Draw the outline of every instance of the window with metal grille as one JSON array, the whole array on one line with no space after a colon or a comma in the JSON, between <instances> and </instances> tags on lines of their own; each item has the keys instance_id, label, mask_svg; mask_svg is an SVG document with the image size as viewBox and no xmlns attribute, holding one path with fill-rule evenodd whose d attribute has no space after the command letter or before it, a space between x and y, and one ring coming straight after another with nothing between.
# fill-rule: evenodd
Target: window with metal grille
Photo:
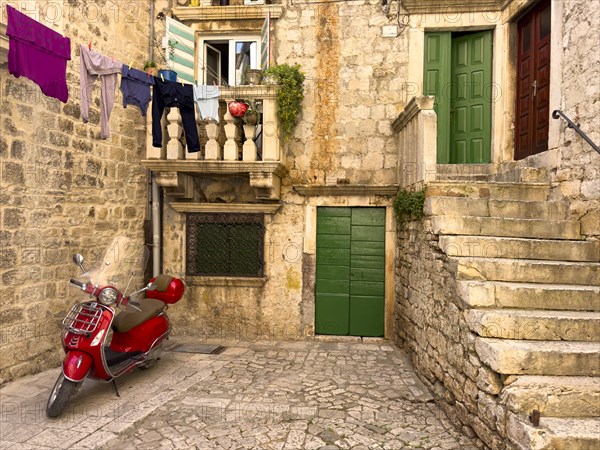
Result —
<instances>
[{"instance_id":1,"label":"window with metal grille","mask_svg":"<svg viewBox=\"0 0 600 450\"><path fill-rule=\"evenodd\" d=\"M262 277L264 268L264 218L262 214L247 214L195 213L187 215L187 260L186 269L187 275Z\"/></svg>"}]
</instances>

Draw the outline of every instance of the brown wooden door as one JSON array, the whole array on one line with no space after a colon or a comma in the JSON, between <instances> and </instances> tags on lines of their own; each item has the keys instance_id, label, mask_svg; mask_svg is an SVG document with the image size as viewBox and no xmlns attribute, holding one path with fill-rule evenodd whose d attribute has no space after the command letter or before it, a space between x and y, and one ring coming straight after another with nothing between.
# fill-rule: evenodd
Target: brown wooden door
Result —
<instances>
[{"instance_id":1,"label":"brown wooden door","mask_svg":"<svg viewBox=\"0 0 600 450\"><path fill-rule=\"evenodd\" d=\"M517 81L515 155L515 159L522 159L528 156L548 150L549 105L550 73L551 4L551 0L543 0L522 18L518 22Z\"/></svg>"}]
</instances>

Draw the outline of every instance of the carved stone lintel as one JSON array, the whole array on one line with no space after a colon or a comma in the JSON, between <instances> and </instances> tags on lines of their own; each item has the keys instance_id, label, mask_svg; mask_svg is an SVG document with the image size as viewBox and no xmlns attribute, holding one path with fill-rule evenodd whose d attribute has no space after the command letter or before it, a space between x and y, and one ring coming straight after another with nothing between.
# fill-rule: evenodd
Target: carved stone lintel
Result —
<instances>
[{"instance_id":1,"label":"carved stone lintel","mask_svg":"<svg viewBox=\"0 0 600 450\"><path fill-rule=\"evenodd\" d=\"M193 198L194 184L192 176L178 172L155 172L155 178L159 186L163 187L165 194L170 197L175 198L189 199Z\"/></svg>"},{"instance_id":2,"label":"carved stone lintel","mask_svg":"<svg viewBox=\"0 0 600 450\"><path fill-rule=\"evenodd\" d=\"M276 200L280 200L281 182L281 178L273 173L265 172L258 173L250 173L250 184L254 189L256 198L259 199Z\"/></svg>"}]
</instances>

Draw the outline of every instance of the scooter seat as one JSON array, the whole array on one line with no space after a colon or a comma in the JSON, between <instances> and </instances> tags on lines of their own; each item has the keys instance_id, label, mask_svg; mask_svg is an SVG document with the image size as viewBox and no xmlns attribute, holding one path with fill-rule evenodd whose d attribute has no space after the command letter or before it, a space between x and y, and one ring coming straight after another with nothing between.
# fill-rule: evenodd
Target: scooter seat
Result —
<instances>
[{"instance_id":1,"label":"scooter seat","mask_svg":"<svg viewBox=\"0 0 600 450\"><path fill-rule=\"evenodd\" d=\"M126 332L141 324L147 320L159 314L166 309L166 304L159 300L147 298L141 301L140 311L122 311L114 318L112 326L114 331L121 333Z\"/></svg>"}]
</instances>

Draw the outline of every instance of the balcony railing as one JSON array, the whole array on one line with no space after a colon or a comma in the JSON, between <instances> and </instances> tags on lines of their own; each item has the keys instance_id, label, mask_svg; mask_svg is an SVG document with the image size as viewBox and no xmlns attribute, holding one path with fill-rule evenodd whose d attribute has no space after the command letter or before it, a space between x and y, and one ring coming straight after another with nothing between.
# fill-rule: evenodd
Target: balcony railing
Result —
<instances>
[{"instance_id":1,"label":"balcony railing","mask_svg":"<svg viewBox=\"0 0 600 450\"><path fill-rule=\"evenodd\" d=\"M184 198L189 194L191 183L188 177L213 174L226 175L249 174L250 181L259 199L278 199L281 179L285 172L283 156L281 151L275 101L275 87L260 85L220 89L219 123L209 119L203 119L196 110L196 122L200 139L201 151L192 153L188 152L185 145L185 137L179 108L167 108L161 122L163 133L163 146L158 148L152 146L152 117L148 114L146 158L143 162L144 166L159 173L157 177L168 194ZM229 113L227 104L235 99L253 103L260 112L260 121L256 124L247 124L240 118L235 118Z\"/></svg>"}]
</instances>

